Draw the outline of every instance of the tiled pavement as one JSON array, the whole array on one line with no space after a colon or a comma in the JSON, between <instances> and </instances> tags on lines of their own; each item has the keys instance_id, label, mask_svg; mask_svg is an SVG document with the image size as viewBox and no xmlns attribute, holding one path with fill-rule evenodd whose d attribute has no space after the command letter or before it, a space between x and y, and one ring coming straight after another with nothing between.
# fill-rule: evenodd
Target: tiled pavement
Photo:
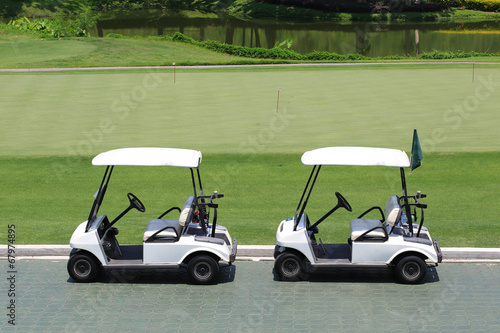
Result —
<instances>
[{"instance_id":1,"label":"tiled pavement","mask_svg":"<svg viewBox=\"0 0 500 333\"><path fill-rule=\"evenodd\" d=\"M429 270L426 283L421 285L403 285L395 283L390 274L382 272L332 274L325 278L313 276L311 281L290 283L274 281L273 263L269 261L260 262L242 261L223 269L219 284L211 286L192 286L182 271L157 271L150 275L144 273L108 274L97 283L87 284L73 283L66 272L66 260L29 260L17 261L16 290L16 326L7 324L8 284L2 283L4 318L0 326L2 332L224 332L365 332L500 332L500 263L446 263Z\"/></svg>"}]
</instances>

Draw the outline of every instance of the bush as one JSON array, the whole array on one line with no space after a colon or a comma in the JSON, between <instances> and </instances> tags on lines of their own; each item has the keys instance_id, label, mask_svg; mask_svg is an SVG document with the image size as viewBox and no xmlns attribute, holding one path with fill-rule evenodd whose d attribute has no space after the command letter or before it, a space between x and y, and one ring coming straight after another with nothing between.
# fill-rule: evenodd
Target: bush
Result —
<instances>
[{"instance_id":1,"label":"bush","mask_svg":"<svg viewBox=\"0 0 500 333\"><path fill-rule=\"evenodd\" d=\"M237 56L250 58L267 59L294 60L322 61L331 60L368 60L372 58L357 54L341 55L335 53L323 52L313 52L308 54L302 55L292 50L275 47L270 49L260 48L253 48L222 43L215 41L198 42L191 38L186 36L178 32L172 36L172 41L186 43L203 47L216 52Z\"/></svg>"},{"instance_id":2,"label":"bush","mask_svg":"<svg viewBox=\"0 0 500 333\"><path fill-rule=\"evenodd\" d=\"M265 59L293 60L306 61L334 61L373 60L374 58L357 54L353 54L341 55L324 51L317 51L302 55L294 51L277 47L271 49L259 48L254 48L225 44L215 41L199 42L178 32L172 36L172 41L185 43L206 48L213 51L241 57ZM470 52L471 53L457 52L448 52L435 51L421 54L418 59L448 59L465 58L477 56L498 56L498 54L493 54ZM412 57L394 56L377 58L386 60L407 59Z\"/></svg>"},{"instance_id":3,"label":"bush","mask_svg":"<svg viewBox=\"0 0 500 333\"><path fill-rule=\"evenodd\" d=\"M421 54L418 58L423 59L449 59L464 58L477 57L494 56L495 54L482 53L474 52L443 52L435 50L436 51Z\"/></svg>"},{"instance_id":4,"label":"bush","mask_svg":"<svg viewBox=\"0 0 500 333\"><path fill-rule=\"evenodd\" d=\"M480 11L496 12L500 12L500 0L437 0L435 1L453 7L461 7L463 6L468 9Z\"/></svg>"},{"instance_id":5,"label":"bush","mask_svg":"<svg viewBox=\"0 0 500 333\"><path fill-rule=\"evenodd\" d=\"M44 38L55 38L75 36L78 37L89 37L90 35L89 30L97 23L97 16L86 10L74 18L71 18L59 16L55 16L49 19L45 18L31 20L25 17L10 21L9 24L25 31L36 31L41 32Z\"/></svg>"},{"instance_id":6,"label":"bush","mask_svg":"<svg viewBox=\"0 0 500 333\"><path fill-rule=\"evenodd\" d=\"M342 0L256 0L258 1L273 4L294 7L292 6L322 11L342 13L390 13L413 12L437 12L449 9L447 4L436 1L436 3L423 3L416 5L412 5L406 6L405 1L391 0L366 0L362 1Z\"/></svg>"},{"instance_id":7,"label":"bush","mask_svg":"<svg viewBox=\"0 0 500 333\"><path fill-rule=\"evenodd\" d=\"M54 37L56 38L65 36L60 26L44 18L40 19L36 19L32 21L25 17L15 20L9 22L9 24L16 27L21 30L28 31L33 31L42 32L42 37Z\"/></svg>"}]
</instances>

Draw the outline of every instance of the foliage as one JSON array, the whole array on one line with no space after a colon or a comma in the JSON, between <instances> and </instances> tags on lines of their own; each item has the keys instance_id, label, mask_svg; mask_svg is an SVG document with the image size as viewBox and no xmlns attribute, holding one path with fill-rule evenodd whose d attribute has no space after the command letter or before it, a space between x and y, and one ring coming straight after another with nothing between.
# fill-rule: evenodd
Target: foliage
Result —
<instances>
[{"instance_id":1,"label":"foliage","mask_svg":"<svg viewBox=\"0 0 500 333\"><path fill-rule=\"evenodd\" d=\"M55 16L51 18L30 19L26 17L24 17L10 21L9 24L16 27L21 30L26 31L37 31L42 33L42 37L47 38L51 37L53 38L68 37L72 36L77 37L89 37L90 33L89 30L97 23L97 16L88 10L81 13L74 18L71 18L59 16Z\"/></svg>"},{"instance_id":2,"label":"foliage","mask_svg":"<svg viewBox=\"0 0 500 333\"><path fill-rule=\"evenodd\" d=\"M453 7L461 7L463 6L468 9L480 11L491 12L500 12L500 0L439 0L440 3L446 4Z\"/></svg>"},{"instance_id":3,"label":"foliage","mask_svg":"<svg viewBox=\"0 0 500 333\"><path fill-rule=\"evenodd\" d=\"M434 0L435 5L427 3L406 7L396 0L367 1L372 4L372 9L367 11L357 11L338 9L338 11L331 11L280 4L275 4L252 0L158 0L153 2L144 0L49 0L38 2L30 0L2 0L0 4L0 16L7 17L50 18L55 15L72 16L89 9L96 11L135 11L145 9L178 10L193 10L206 13L246 18L269 18L293 20L308 20L338 22L360 21L365 22L415 21L419 22L440 21L459 21L471 19L480 20L490 20L499 18L498 9L499 0ZM473 12L454 9L429 12L427 6L454 6L461 7L463 2L467 8L475 8L491 12ZM331 2L334 4L342 3L346 6L359 6L350 1L339 0Z\"/></svg>"},{"instance_id":4,"label":"foliage","mask_svg":"<svg viewBox=\"0 0 500 333\"><path fill-rule=\"evenodd\" d=\"M288 39L281 42L276 42L274 46L274 48L280 48L286 45L286 48L290 49L292 45L293 41L290 39Z\"/></svg>"},{"instance_id":5,"label":"foliage","mask_svg":"<svg viewBox=\"0 0 500 333\"><path fill-rule=\"evenodd\" d=\"M253 58L273 59L290 60L358 60L362 58L367 59L370 58L359 55L346 55L344 56L333 53L323 52L315 52L304 55L302 55L292 50L275 47L271 49L259 48L255 48L226 44L215 41L211 41L199 42L178 32L173 35L172 40L178 42L186 43L206 48L213 51L242 57Z\"/></svg>"},{"instance_id":6,"label":"foliage","mask_svg":"<svg viewBox=\"0 0 500 333\"><path fill-rule=\"evenodd\" d=\"M64 15L73 15L81 12L89 8L88 4L89 0L45 0L41 1L25 0L2 0L0 3L0 16L9 17L17 17L22 16L31 17L48 17L55 14Z\"/></svg>"},{"instance_id":7,"label":"foliage","mask_svg":"<svg viewBox=\"0 0 500 333\"><path fill-rule=\"evenodd\" d=\"M408 59L412 57L398 56L394 56L374 58L357 54L340 55L336 53L332 53L323 51L317 51L302 55L292 50L287 49L283 49L276 47L271 49L259 48L252 48L243 46L239 46L221 43L216 41L211 41L199 42L178 32L172 36L172 41L180 42L203 47L216 52L237 56L251 58L290 60L311 61L341 61L364 60L376 60L374 59L385 60ZM467 53L463 52L449 52L433 51L435 52L421 54L418 58L423 59L451 59L488 56L498 56L498 54L494 54L471 52Z\"/></svg>"},{"instance_id":8,"label":"foliage","mask_svg":"<svg viewBox=\"0 0 500 333\"><path fill-rule=\"evenodd\" d=\"M475 52L443 52L435 50L436 51L421 54L418 58L423 59L451 59L464 58L479 57L483 57L494 56L494 54L483 53Z\"/></svg>"}]
</instances>

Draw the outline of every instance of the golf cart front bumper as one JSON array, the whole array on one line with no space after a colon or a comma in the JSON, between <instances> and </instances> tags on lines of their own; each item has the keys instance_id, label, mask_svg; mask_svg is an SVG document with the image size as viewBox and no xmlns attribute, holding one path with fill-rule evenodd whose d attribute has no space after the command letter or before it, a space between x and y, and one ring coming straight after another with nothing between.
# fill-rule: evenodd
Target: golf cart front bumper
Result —
<instances>
[{"instance_id":1,"label":"golf cart front bumper","mask_svg":"<svg viewBox=\"0 0 500 333\"><path fill-rule=\"evenodd\" d=\"M434 237L432 241L432 242L438 258L438 263L441 263L443 258L442 251L439 245L437 240Z\"/></svg>"},{"instance_id":2,"label":"golf cart front bumper","mask_svg":"<svg viewBox=\"0 0 500 333\"><path fill-rule=\"evenodd\" d=\"M233 239L232 246L230 257L230 263L234 262L236 258L237 250L237 241L234 237Z\"/></svg>"}]
</instances>

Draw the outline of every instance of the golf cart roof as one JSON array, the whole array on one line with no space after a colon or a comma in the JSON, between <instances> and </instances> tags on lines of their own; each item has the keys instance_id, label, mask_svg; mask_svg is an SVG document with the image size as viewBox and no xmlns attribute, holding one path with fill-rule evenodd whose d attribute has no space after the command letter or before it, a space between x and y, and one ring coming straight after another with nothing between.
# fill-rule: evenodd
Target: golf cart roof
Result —
<instances>
[{"instance_id":1,"label":"golf cart roof","mask_svg":"<svg viewBox=\"0 0 500 333\"><path fill-rule=\"evenodd\" d=\"M402 167L406 168L410 167L410 162L407 154L403 151L395 149L360 147L327 147L305 152L302 156L301 160L304 165L342 165L365 166L379 166Z\"/></svg>"},{"instance_id":2,"label":"golf cart roof","mask_svg":"<svg viewBox=\"0 0 500 333\"><path fill-rule=\"evenodd\" d=\"M122 148L101 153L93 158L92 163L94 165L117 165L140 166L171 166L191 168L198 168L201 162L202 156L200 151L186 149L170 148Z\"/></svg>"}]
</instances>

